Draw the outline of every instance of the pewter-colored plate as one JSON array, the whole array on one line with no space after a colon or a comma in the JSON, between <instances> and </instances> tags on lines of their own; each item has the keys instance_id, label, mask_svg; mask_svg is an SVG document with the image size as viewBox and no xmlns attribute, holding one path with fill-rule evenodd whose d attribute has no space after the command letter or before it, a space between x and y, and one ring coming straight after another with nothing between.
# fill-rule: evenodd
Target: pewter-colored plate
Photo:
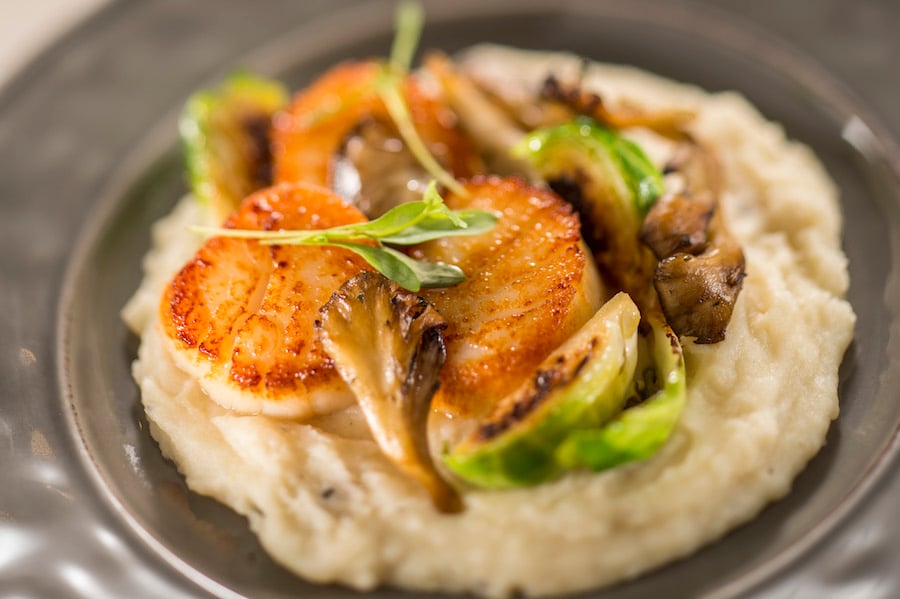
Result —
<instances>
[{"instance_id":1,"label":"pewter-colored plate","mask_svg":"<svg viewBox=\"0 0 900 599\"><path fill-rule=\"evenodd\" d=\"M184 189L175 130L176 113L187 94L240 64L300 86L341 58L386 53L391 37L392 2L272 2L261 7L215 2L116 3L43 57L2 96L0 234L3 283L2 397L0 457L5 481L0 494L0 588L23 595L109 597L217 595L335 597L357 594L341 588L312 586L290 575L265 556L242 518L211 500L192 494L149 437L129 368L137 344L117 315L140 278L140 258L148 248L150 223L168 211ZM893 566L900 551L898 445L900 365L897 361L900 177L889 130L878 124L828 75L759 32L700 3L666 2L481 2L429 3L424 46L453 50L484 40L542 49L567 49L598 60L625 62L713 90L738 89L765 113L818 152L842 190L852 285L849 297L859 316L855 340L842 366L842 416L829 433L827 446L798 479L792 493L750 523L688 559L595 596L622 598L650 596L832 596L851 591L870 597L900 596L900 575ZM56 338L52 310L59 296ZM374 597L403 596L387 589ZM876 90L876 70L868 82Z\"/></svg>"}]
</instances>

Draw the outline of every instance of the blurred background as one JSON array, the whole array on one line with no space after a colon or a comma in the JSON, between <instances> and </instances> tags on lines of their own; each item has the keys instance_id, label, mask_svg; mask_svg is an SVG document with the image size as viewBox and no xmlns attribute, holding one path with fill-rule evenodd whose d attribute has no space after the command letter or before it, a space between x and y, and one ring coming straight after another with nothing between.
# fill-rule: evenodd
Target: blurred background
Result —
<instances>
[{"instance_id":1,"label":"blurred background","mask_svg":"<svg viewBox=\"0 0 900 599\"><path fill-rule=\"evenodd\" d=\"M26 2L8 0L0 3L0 85L4 84L38 52L53 41L55 37L63 33L109 0L30 0Z\"/></svg>"}]
</instances>

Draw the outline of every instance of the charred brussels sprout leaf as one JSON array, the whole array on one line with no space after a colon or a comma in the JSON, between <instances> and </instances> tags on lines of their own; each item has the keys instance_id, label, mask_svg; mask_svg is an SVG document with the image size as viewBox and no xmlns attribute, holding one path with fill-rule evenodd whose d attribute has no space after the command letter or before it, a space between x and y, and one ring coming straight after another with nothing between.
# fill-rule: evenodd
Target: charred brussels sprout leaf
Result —
<instances>
[{"instance_id":1,"label":"charred brussels sprout leaf","mask_svg":"<svg viewBox=\"0 0 900 599\"><path fill-rule=\"evenodd\" d=\"M588 117L582 117L560 125L536 131L526 136L513 151L515 155L529 160L541 171L554 168L554 163L559 161L559 153L573 146L587 151L595 162L606 171L610 186L629 197L640 215L644 215L664 192L662 175L638 145L610 129L603 127Z\"/></svg>"},{"instance_id":2,"label":"charred brussels sprout leaf","mask_svg":"<svg viewBox=\"0 0 900 599\"><path fill-rule=\"evenodd\" d=\"M565 468L555 459L558 445L575 430L600 426L612 418L622 409L630 389L637 359L636 339L639 314L635 305L626 294L620 293L608 302L572 337L549 356L539 367L534 377L501 402L493 415L470 437L444 457L445 464L462 479L481 487L500 488L538 484L561 475Z\"/></svg>"},{"instance_id":3,"label":"charred brussels sprout leaf","mask_svg":"<svg viewBox=\"0 0 900 599\"><path fill-rule=\"evenodd\" d=\"M561 444L557 452L557 460L567 468L586 467L596 471L608 469L625 463L650 457L668 440L678 421L686 402L685 370L681 347L676 336L663 321L654 318L651 322L650 352L653 364L647 365L658 388L645 401L622 412L608 424L596 429L575 431Z\"/></svg>"},{"instance_id":4,"label":"charred brussels sprout leaf","mask_svg":"<svg viewBox=\"0 0 900 599\"><path fill-rule=\"evenodd\" d=\"M237 72L228 77L218 89L198 91L188 101L179 120L179 130L184 149L190 187L197 199L209 206L218 220L222 220L235 209L245 196L271 183L271 156L269 148L269 129L273 114L287 103L288 92L280 83L261 78L246 72Z\"/></svg>"},{"instance_id":5,"label":"charred brussels sprout leaf","mask_svg":"<svg viewBox=\"0 0 900 599\"><path fill-rule=\"evenodd\" d=\"M665 322L653 286L656 258L639 238L643 218L664 192L661 174L637 145L586 117L579 119L527 135L514 151L517 156L527 159L539 174L580 212L586 240L592 248L598 265L610 280L633 297L644 314L647 334L638 338L636 315L633 332L639 364L634 378L635 365L592 377L588 368L564 384L551 384L543 399L532 402L537 408L519 399L511 413L526 413L492 439L493 421L481 427L481 439L467 441L445 460L453 471L472 483L487 487L520 486L549 480L567 470L581 468L602 470L653 455L670 436L686 401L684 364L678 339ZM574 402L575 397L597 397L610 410L601 418L585 417L584 402ZM622 383L614 396L605 391L612 379ZM626 407L627 397L638 400ZM531 390L541 387L536 378Z\"/></svg>"},{"instance_id":6,"label":"charred brussels sprout leaf","mask_svg":"<svg viewBox=\"0 0 900 599\"><path fill-rule=\"evenodd\" d=\"M580 118L563 124L534 132L526 136L513 152L529 161L535 169L561 197L571 203L580 214L583 234L603 275L615 286L629 293L643 311L649 303L656 261L650 250L641 243L639 237L642 221L647 211L663 193L662 174L653 166L638 146L611 130L602 127L589 118Z\"/></svg>"},{"instance_id":7,"label":"charred brussels sprout leaf","mask_svg":"<svg viewBox=\"0 0 900 599\"><path fill-rule=\"evenodd\" d=\"M422 298L407 292L378 273L364 272L347 281L320 310L321 318L317 325L324 348L334 361L336 369L354 392L375 439L382 451L403 472L427 489L436 508L444 512L457 512L463 508L457 493L441 476L431 458L427 437L427 423L432 397L438 386L440 369L446 356L442 333L445 322L432 305Z\"/></svg>"}]
</instances>

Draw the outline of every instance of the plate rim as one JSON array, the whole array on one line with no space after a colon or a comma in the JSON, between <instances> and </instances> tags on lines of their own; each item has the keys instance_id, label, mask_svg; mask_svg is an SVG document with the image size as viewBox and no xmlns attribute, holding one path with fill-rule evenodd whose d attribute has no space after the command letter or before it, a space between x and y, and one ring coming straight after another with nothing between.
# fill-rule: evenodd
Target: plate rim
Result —
<instances>
[{"instance_id":1,"label":"plate rim","mask_svg":"<svg viewBox=\"0 0 900 599\"><path fill-rule=\"evenodd\" d=\"M70 376L71 320L76 288L93 250L121 206L123 197L148 166L172 149L173 132L167 130L181 109L174 106L154 123L131 151L112 168L113 174L96 195L66 263L56 311L53 342L58 393L70 442L77 448L79 461L93 488L129 530L150 547L153 553L193 584L218 596L243 597L186 562L136 520L106 477L84 437ZM874 143L867 157L875 156L891 177L900 183L900 145L890 130L856 93L818 64L779 37L734 14L704 4L700 19L709 26L704 29L715 33L706 39L739 51L750 48L764 56L765 66L839 111L856 116ZM783 571L831 533L866 500L900 455L900 424L878 454L870 457L869 465L827 516L764 563L716 588L703 593L703 597L731 597L750 590ZM0 110L28 85L52 58L132 6L129 2L112 2L101 7L45 49L0 88ZM322 23L345 19L350 12L369 34L377 33L365 16L382 12L393 1L381 0L353 6L342 6L332 15L320 15L245 53L239 64L258 64L281 52L283 47L296 47L298 33L320 26L322 31L330 29ZM445 24L455 19L484 17L513 10L543 12L553 9L545 3L505 1L490 3L467 2L453 5L453 10L436 10L437 3L427 3L428 23ZM635 16L630 3L616 0L600 5L584 0L561 1L554 9L562 14L577 15L580 11L596 16L612 9L623 11L613 16L662 25L660 17ZM648 0L647 4L656 5L667 18L677 17L664 25L685 33L695 31L697 13L689 13L688 6L702 6L691 0L676 3ZM689 14L694 22L687 28L684 17ZM464 15L453 12L462 5Z\"/></svg>"}]
</instances>

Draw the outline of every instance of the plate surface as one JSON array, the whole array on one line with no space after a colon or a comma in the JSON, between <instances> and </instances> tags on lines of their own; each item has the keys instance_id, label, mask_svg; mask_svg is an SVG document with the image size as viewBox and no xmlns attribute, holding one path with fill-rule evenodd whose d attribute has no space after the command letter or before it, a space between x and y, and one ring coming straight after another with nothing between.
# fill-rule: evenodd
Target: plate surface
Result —
<instances>
[{"instance_id":1,"label":"plate surface","mask_svg":"<svg viewBox=\"0 0 900 599\"><path fill-rule=\"evenodd\" d=\"M0 544L17 547L10 560L0 560L0 579L24 591L39 587L48 595L135 596L135 588L149 596L214 595L339 597L357 595L341 588L308 586L267 559L243 519L211 500L192 494L149 437L129 368L137 344L117 315L140 278L140 258L148 248L150 224L168 211L184 189L174 121L185 96L238 64L284 79L296 88L342 58L385 54L391 39L392 3L273 3L258 18L218 3L115 4L45 57L0 100L11 125L0 131L5 150L41 130L35 160L4 165L3 249L19 247L20 262L4 258L4 273L19 292L2 298L14 323L2 347L12 387L3 399L0 428L11 430L9 447L0 447L0 457L10 456L12 484L0 492ZM812 596L868 588L867 597L900 595L900 577L891 567L900 549L895 503L900 500L896 461L900 378L898 351L900 292L900 181L889 130L875 123L831 77L753 29L695 4L659 2L576 2L430 3L423 46L452 51L483 40L541 49L566 49L599 60L628 63L712 90L738 89L794 137L813 147L841 188L846 222L845 239L852 280L849 297L860 319L842 370L842 416L829 432L828 445L796 482L793 492L754 521L688 559L597 595L602 597L781 595ZM60 296L55 347L60 392L53 387L53 297ZM246 32L245 18L259 19L261 32ZM403 596L395 591L379 591L374 597Z\"/></svg>"}]
</instances>

